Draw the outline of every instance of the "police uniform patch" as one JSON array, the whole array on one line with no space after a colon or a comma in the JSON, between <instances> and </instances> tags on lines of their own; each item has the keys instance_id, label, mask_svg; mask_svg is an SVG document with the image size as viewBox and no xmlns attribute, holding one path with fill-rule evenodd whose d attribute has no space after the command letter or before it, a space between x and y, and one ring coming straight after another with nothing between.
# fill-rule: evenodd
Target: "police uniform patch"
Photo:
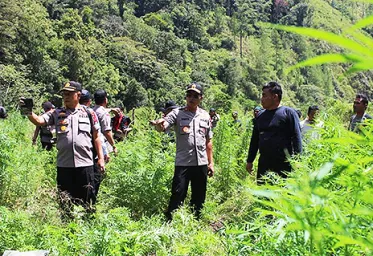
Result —
<instances>
[{"instance_id":1,"label":"police uniform patch","mask_svg":"<svg viewBox=\"0 0 373 256\"><path fill-rule=\"evenodd\" d=\"M91 115L95 124L96 122L97 124L98 120L96 113L93 111L91 111Z\"/></svg>"}]
</instances>

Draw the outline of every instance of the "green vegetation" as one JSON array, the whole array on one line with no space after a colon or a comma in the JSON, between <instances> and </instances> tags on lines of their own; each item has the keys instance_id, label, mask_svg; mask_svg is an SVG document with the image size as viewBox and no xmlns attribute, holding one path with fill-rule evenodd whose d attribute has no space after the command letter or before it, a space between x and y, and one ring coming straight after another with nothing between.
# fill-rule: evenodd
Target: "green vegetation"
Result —
<instances>
[{"instance_id":1,"label":"green vegetation","mask_svg":"<svg viewBox=\"0 0 373 256\"><path fill-rule=\"evenodd\" d=\"M325 128L320 131L322 139L307 144L303 156L293 162L295 170L286 182L279 181L278 185L257 187L244 169L251 127L251 120L244 117L242 130L238 132L229 125L231 116L223 116L217 128L214 139L216 174L209 182L207 199L202 220L196 221L186 206L176 213L174 221L166 224L163 214L169 200L175 150L174 144L168 144L166 135L158 133L147 125L148 116L155 115L148 109L141 109L136 114L137 122L132 135L119 146L119 156L112 159L107 167L108 173L102 185L96 215L91 219L86 221L80 208L75 209L75 219L69 223L61 221L55 186L55 156L31 146L32 125L17 113L11 113L11 118L1 121L0 160L0 251L7 249L27 250L38 249L49 249L53 255L264 255L360 255L373 253L373 236L371 225L373 220L372 181L372 149L373 126L367 126L363 136L346 131L340 116L348 116L348 108L337 102L329 102L327 111L323 112L321 117L325 122Z\"/></svg>"},{"instance_id":2,"label":"green vegetation","mask_svg":"<svg viewBox=\"0 0 373 256\"><path fill-rule=\"evenodd\" d=\"M77 79L86 88L92 91L103 87L109 92L112 105L125 106L128 110L135 106L158 107L171 98L179 104L183 103L183 89L190 81L198 81L203 84L209 97L205 102L207 106L214 105L219 109L229 109L233 106L251 107L257 99L261 86L271 80L279 80L287 90L286 100L288 105L323 103L328 97L341 99L351 98L355 91L372 92L372 77L370 71L339 79L349 65L324 65L300 68L289 73L284 72L289 66L324 53L340 52L339 48L327 44L263 26L261 22L270 22L274 24L299 26L326 30L338 34L351 28L356 21L368 17L373 7L366 3L351 2L339 0L259 1L232 0L226 1L184 1L170 0L158 1L136 0L16 0L12 1L0 0L0 84L1 104L10 109L15 107L19 95L32 96L39 101L50 99L58 106L62 102L57 92L64 81ZM372 34L372 30L359 24L364 28L357 41Z\"/></svg>"},{"instance_id":3,"label":"green vegetation","mask_svg":"<svg viewBox=\"0 0 373 256\"><path fill-rule=\"evenodd\" d=\"M79 207L74 210L75 219L67 223L61 220L56 191L55 151L51 155L31 145L33 125L16 111L11 111L8 119L0 121L0 252L9 249L22 250L47 249L54 255L369 255L373 253L373 194L372 156L373 126L368 124L360 135L346 131L350 108L339 99L351 98L356 91L365 91L371 96L372 76L370 71L352 73L371 68L371 18L367 17L373 8L367 3L313 0L283 1L228 1L60 0L0 0L0 103L10 109L15 106L20 95L34 97L37 103L49 98L58 104L61 99L57 93L64 80L79 80L88 89L105 88L110 94L112 105L122 105L129 109L136 106L136 121L132 135L118 146L119 154L107 166L108 173L102 184L96 214L88 221ZM192 80L201 81L206 88L205 107L213 106L221 110L222 117L216 130L214 140L215 176L209 180L207 199L201 221L196 221L187 207L181 207L171 223L166 223L163 214L169 200L175 148L164 134L159 134L149 127L147 121L157 116L152 107L158 107L169 97L183 104L184 86ZM244 169L251 129L251 114L243 115L242 110L255 105L261 85L272 79L281 81L285 88L284 104L304 109L310 104L322 104L321 118L325 123L320 139L308 142L301 157L293 161L294 171L285 182L272 177L274 185L256 186ZM242 130L232 129L229 124L231 116L222 112L241 109ZM294 32L335 43L337 47L287 32ZM263 22L272 22L279 30L262 26ZM303 26L308 28L283 27L283 25ZM295 70L288 68L302 61ZM324 64L333 61L343 64Z\"/></svg>"}]
</instances>

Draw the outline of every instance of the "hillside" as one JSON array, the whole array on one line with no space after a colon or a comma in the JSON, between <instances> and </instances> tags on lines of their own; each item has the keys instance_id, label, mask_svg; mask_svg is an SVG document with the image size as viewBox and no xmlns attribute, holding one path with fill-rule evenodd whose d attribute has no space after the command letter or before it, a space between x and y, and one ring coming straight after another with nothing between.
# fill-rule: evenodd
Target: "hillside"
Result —
<instances>
[{"instance_id":1,"label":"hillside","mask_svg":"<svg viewBox=\"0 0 373 256\"><path fill-rule=\"evenodd\" d=\"M262 26L260 22L313 27L339 33L370 13L372 7L365 3L343 1L309 0L287 1L280 0L266 1L181 1L169 0L159 1L91 0L42 0L12 1L0 0L0 93L5 96L0 100L0 104L12 108L20 94L42 100L50 99L57 105L61 104L58 90L65 80L78 80L86 88L92 91L103 87L109 92L112 105L123 105L128 109L141 106L159 107L166 100L170 98L181 104L183 97L183 89L190 81L198 81L207 87L205 105L227 110L234 106L244 108L254 105L262 85L271 80L279 80L286 89L285 103L301 107L311 104L324 102L325 98L350 99L356 91L372 92L372 73L368 72L341 79L341 75L346 69L346 65L326 65L302 68L285 75L284 70L295 63L322 53L341 50L326 43L275 30Z\"/></svg>"},{"instance_id":2,"label":"hillside","mask_svg":"<svg viewBox=\"0 0 373 256\"><path fill-rule=\"evenodd\" d=\"M373 124L368 120L359 127L360 134L347 130L355 92L362 91L373 97L373 73L368 71L342 76L354 64L328 64L299 68L286 73L287 67L324 53L340 53L342 49L322 41L275 29L275 25L290 25L321 29L341 34L353 24L370 14L373 8L366 3L342 0L146 0L0 0L0 104L9 109L8 117L0 120L0 256L6 250L48 250L50 255L164 256L169 255L207 256L234 255L372 255L373 251L373 156ZM16 107L20 96L34 97L36 103L35 112L39 114L41 102L48 99L59 106L61 102L60 87L66 80L77 80L92 92L103 87L109 94L110 106L125 106L132 120L129 136L117 143L118 155L111 154L100 188L95 209L88 214L80 205L72 206L69 218L65 218L57 185L57 148L45 152L39 140L35 146L32 140L35 127ZM203 101L203 108L216 107L221 118L214 130L213 143L214 176L208 179L206 199L200 219L196 219L188 204L192 196L189 189L185 203L173 215L173 221L167 221L165 214L172 190L176 146L169 134L157 132L148 122L159 116L158 108L169 98L180 104L185 104L185 85L192 81L199 81L206 89ZM317 121L324 124L302 138L303 153L288 158L293 169L286 180L273 173L268 173L266 184L257 186L255 174L259 160L253 162L254 173L246 171L249 144L254 122L250 109L259 103L262 84L276 79L284 85L284 104L297 107L304 113L310 104L321 105ZM370 64L373 46L371 42L358 56ZM369 27L360 31L367 41L373 36L373 30ZM70 133L90 130L87 121ZM231 111L238 111L240 122L233 123ZM65 132L66 119L57 119ZM184 133L191 130L179 123ZM208 129L199 122L201 131Z\"/></svg>"}]
</instances>

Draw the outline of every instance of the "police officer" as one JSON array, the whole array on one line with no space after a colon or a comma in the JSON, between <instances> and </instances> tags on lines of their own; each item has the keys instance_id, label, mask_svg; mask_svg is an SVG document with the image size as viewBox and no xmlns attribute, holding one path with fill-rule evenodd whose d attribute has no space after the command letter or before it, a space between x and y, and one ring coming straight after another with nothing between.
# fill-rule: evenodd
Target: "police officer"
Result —
<instances>
[{"instance_id":1,"label":"police officer","mask_svg":"<svg viewBox=\"0 0 373 256\"><path fill-rule=\"evenodd\" d=\"M214 108L210 108L209 113L212 125L212 129L214 129L217 125L217 124L220 119L220 115L216 113L216 109Z\"/></svg>"},{"instance_id":2,"label":"police officer","mask_svg":"<svg viewBox=\"0 0 373 256\"><path fill-rule=\"evenodd\" d=\"M94 152L94 160L95 158L94 165L94 195L93 204L97 203L97 198L101 182L104 176L97 164L97 160L98 160L96 152ZM84 89L83 89L81 93L81 96L79 102L82 105L86 106L88 110L92 111L94 110L90 108L91 102L91 95L89 91ZM105 163L109 162L110 158L107 149L104 136L101 132L99 129L99 135L103 152Z\"/></svg>"},{"instance_id":3,"label":"police officer","mask_svg":"<svg viewBox=\"0 0 373 256\"><path fill-rule=\"evenodd\" d=\"M198 219L205 200L207 181L207 176L213 176L214 172L211 125L209 113L198 107L203 98L203 91L201 86L197 83L192 83L187 87L186 96L186 106L174 109L165 117L151 122L155 126L158 131L164 131L170 126L174 126L176 137L176 150L175 168L172 186L172 193L166 215L169 220L172 218L171 213L183 203L186 197L189 183L190 181L192 192L190 204L195 212Z\"/></svg>"},{"instance_id":4,"label":"police officer","mask_svg":"<svg viewBox=\"0 0 373 256\"><path fill-rule=\"evenodd\" d=\"M112 130L111 125L111 119L110 115L106 109L108 103L107 94L105 90L100 89L96 91L94 95L95 105L93 109L97 115L98 117L101 128L101 131L104 136L109 144L108 146L108 150L109 152L114 151L114 154L117 155L117 148L116 148ZM110 145L112 147L112 151L110 147Z\"/></svg>"},{"instance_id":5,"label":"police officer","mask_svg":"<svg viewBox=\"0 0 373 256\"><path fill-rule=\"evenodd\" d=\"M39 116L32 112L27 113L28 118L33 124L41 126L48 125L55 125L57 136L57 185L60 193L61 205L68 215L70 211L70 202L82 205L88 210L94 195L94 179L93 156L93 146L97 152L98 158L97 163L101 171L104 171L104 159L100 140L98 135L99 125L97 117L94 111L89 111L79 104L82 89L80 83L74 81L70 81L65 84L61 91L63 97L64 107L58 108L53 112L49 112ZM20 104L21 108L24 103L21 98Z\"/></svg>"}]
</instances>

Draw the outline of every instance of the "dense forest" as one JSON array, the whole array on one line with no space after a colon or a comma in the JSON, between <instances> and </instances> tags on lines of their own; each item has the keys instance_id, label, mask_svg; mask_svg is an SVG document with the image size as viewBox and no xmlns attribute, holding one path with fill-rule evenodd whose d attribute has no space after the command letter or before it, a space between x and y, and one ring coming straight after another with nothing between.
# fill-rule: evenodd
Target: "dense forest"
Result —
<instances>
[{"instance_id":1,"label":"dense forest","mask_svg":"<svg viewBox=\"0 0 373 256\"><path fill-rule=\"evenodd\" d=\"M319 0L157 0L0 0L0 103L10 111L8 117L0 120L0 254L7 250L29 251L46 250L51 255L150 255L208 255L373 255L373 156L373 125L367 121L359 134L347 130L347 123L352 113L351 103L356 92L364 92L373 98L373 64L372 17L373 1ZM106 175L102 182L95 214L87 216L83 208L75 205L71 220L61 218L56 182L56 148L49 152L42 150L40 142L35 146L30 143L35 126L16 110L20 96L34 97L36 113L44 100L50 100L57 106L62 105L59 89L67 80L77 80L91 92L103 87L109 94L109 105L126 107L134 120L131 133L124 141L117 143L118 152L106 166ZM194 80L205 87L204 108L215 107L222 117L213 133L215 175L208 179L207 195L200 221L196 220L187 203L174 213L172 222L167 222L164 215L170 195L176 147L167 134L157 132L148 122L159 115L158 108L171 98L178 104L184 103L186 85ZM253 125L251 108L259 103L261 87L270 80L280 81L284 88L284 104L301 109L304 114L309 105L319 104L320 108L318 119L325 125L317 130L317 139L304 138L302 154L291 159L293 170L285 180L273 174L267 177L271 182L257 187L255 180L245 169L248 148ZM294 65L328 53L342 53L341 58L330 57L321 65ZM232 126L232 110L238 111L243 126ZM345 31L361 20L358 34L351 36ZM344 37L315 36L322 29ZM302 27L308 33L293 33L296 29L290 26ZM351 40L361 41L358 47ZM316 40L329 37L334 40ZM361 64L350 72L356 63Z\"/></svg>"},{"instance_id":2,"label":"dense forest","mask_svg":"<svg viewBox=\"0 0 373 256\"><path fill-rule=\"evenodd\" d=\"M326 43L268 27L266 23L291 25L317 28L339 33L370 13L373 7L367 3L338 0L254 0L206 0L184 1L168 0L156 1L134 0L16 0L12 1L0 0L0 92L2 96L0 104L12 109L19 96L32 96L36 99L53 101L57 105L62 104L58 92L64 81L73 80L81 82L85 88L92 91L103 87L110 93L110 101L113 106L123 106L129 109L142 106L159 107L168 98L182 104L184 87L192 81L199 81L206 89L205 105L225 110L235 107L252 107L258 99L261 86L271 80L279 81L284 85L286 93L285 100L287 104L305 109L306 105L324 102L327 97L339 99L350 99L357 90L372 94L372 72L361 73L347 77L341 77L348 65L323 65L301 68L285 74L286 68L308 58L327 52L337 52L342 50ZM371 34L373 30L366 28L364 33Z\"/></svg>"}]
</instances>

